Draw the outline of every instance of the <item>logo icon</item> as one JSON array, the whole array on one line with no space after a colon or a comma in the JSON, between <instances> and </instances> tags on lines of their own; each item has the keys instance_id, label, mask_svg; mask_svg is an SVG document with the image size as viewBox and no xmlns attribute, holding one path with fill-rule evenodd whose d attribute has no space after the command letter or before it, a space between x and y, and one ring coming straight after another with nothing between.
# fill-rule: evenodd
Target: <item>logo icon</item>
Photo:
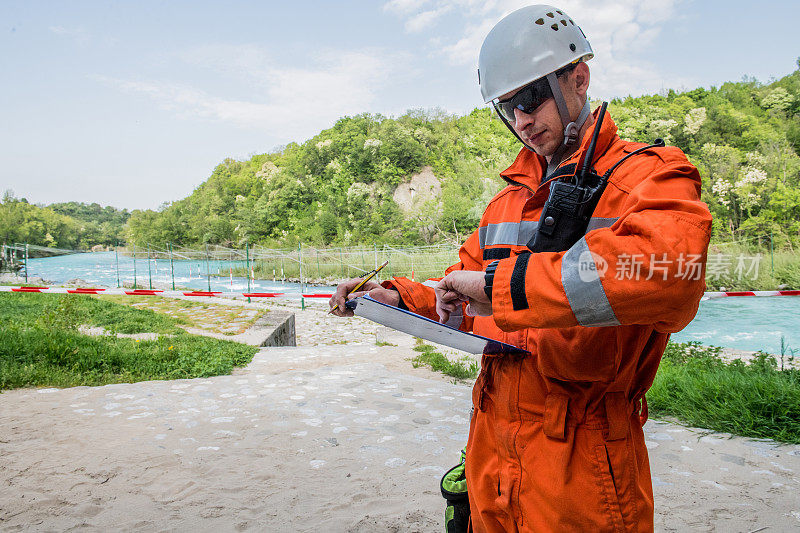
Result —
<instances>
[{"instance_id":1,"label":"logo icon","mask_svg":"<svg viewBox=\"0 0 800 533\"><path fill-rule=\"evenodd\" d=\"M578 273L581 281L588 283L603 278L608 268L608 263L603 257L588 250L584 250L580 255L578 259Z\"/></svg>"}]
</instances>

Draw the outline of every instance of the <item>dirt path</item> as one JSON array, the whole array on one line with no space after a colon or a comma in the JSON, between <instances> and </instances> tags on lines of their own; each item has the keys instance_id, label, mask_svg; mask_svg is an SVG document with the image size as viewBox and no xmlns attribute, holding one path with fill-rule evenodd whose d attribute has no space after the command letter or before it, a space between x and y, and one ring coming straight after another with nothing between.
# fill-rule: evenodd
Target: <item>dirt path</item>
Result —
<instances>
[{"instance_id":1,"label":"dirt path","mask_svg":"<svg viewBox=\"0 0 800 533\"><path fill-rule=\"evenodd\" d=\"M298 348L262 348L249 366L231 376L64 389L26 389L0 394L0 531L88 530L267 531L442 531L442 502L437 485L442 472L453 464L466 440L471 384L450 382L447 378L410 365L412 339L402 335L390 335L369 322L328 317L321 305L297 313ZM649 421L645 428L652 468L656 503L656 526L658 531L798 531L800 522L800 446L784 446L692 430L672 423ZM376 346L379 337L398 346Z\"/></svg>"}]
</instances>

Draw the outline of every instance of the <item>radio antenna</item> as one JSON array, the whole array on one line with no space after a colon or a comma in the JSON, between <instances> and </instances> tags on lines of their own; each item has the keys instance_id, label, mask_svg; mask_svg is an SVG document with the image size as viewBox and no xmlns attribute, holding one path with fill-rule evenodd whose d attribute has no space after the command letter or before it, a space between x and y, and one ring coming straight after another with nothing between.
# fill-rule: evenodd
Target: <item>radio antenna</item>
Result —
<instances>
[{"instance_id":1,"label":"radio antenna","mask_svg":"<svg viewBox=\"0 0 800 533\"><path fill-rule=\"evenodd\" d=\"M607 102L603 102L599 112L597 122L594 129L591 140L587 148L583 161L582 167L577 175L582 177L588 175L592 166L592 161L597 141L604 117L608 104Z\"/></svg>"}]
</instances>

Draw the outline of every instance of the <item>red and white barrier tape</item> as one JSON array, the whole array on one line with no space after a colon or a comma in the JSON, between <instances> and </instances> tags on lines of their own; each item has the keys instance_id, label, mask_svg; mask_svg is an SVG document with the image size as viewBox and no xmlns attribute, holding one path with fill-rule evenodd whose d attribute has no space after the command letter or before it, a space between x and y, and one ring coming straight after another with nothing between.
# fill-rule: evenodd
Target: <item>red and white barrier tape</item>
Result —
<instances>
[{"instance_id":1,"label":"red and white barrier tape","mask_svg":"<svg viewBox=\"0 0 800 533\"><path fill-rule=\"evenodd\" d=\"M0 286L0 292L25 292L63 294L98 294L144 296L153 296L176 297L184 296L193 297L239 297L262 298L330 298L332 293L311 293L307 294L295 293L267 292L239 292L217 291L179 291L151 289L93 288L78 288L35 286ZM741 291L705 292L702 299L713 299L727 297L749 296L754 297L779 296L800 296L800 290L778 290L776 291Z\"/></svg>"},{"instance_id":2,"label":"red and white barrier tape","mask_svg":"<svg viewBox=\"0 0 800 533\"><path fill-rule=\"evenodd\" d=\"M711 299L727 297L748 296L760 297L771 296L800 296L800 291L796 290L780 290L776 291L737 291L715 292L705 292L703 298L706 299Z\"/></svg>"},{"instance_id":3,"label":"red and white barrier tape","mask_svg":"<svg viewBox=\"0 0 800 533\"><path fill-rule=\"evenodd\" d=\"M303 294L299 293L259 292L198 291L179 291L152 289L88 288L47 287L42 286L0 286L0 292L50 293L55 294L100 294L117 295L178 297L182 296L197 297L239 297L262 298L330 298L333 294L327 293Z\"/></svg>"}]
</instances>

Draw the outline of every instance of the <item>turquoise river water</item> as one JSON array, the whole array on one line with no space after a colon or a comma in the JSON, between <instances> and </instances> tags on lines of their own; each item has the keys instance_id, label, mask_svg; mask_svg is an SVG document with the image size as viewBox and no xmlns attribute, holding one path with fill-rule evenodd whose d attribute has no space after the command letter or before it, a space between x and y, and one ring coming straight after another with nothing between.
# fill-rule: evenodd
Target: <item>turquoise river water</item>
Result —
<instances>
[{"instance_id":1,"label":"turquoise river water","mask_svg":"<svg viewBox=\"0 0 800 533\"><path fill-rule=\"evenodd\" d=\"M673 335L672 339L679 342L696 341L706 344L749 350L762 350L772 353L780 353L782 335L788 347L797 349L800 357L800 297L736 297L705 300L701 302L697 316L684 330ZM132 283L134 278L134 260L123 256L115 257L114 252L99 252L29 260L29 275L60 283L77 278L84 280L91 285L118 286L118 280L123 283ZM173 266L176 286L206 291L210 285L205 261L175 261ZM169 260L150 260L149 269L147 259L137 259L135 267L138 288L148 288L151 275L154 284L162 287L169 286L172 282ZM243 262L210 261L210 273L223 275L210 277L211 290L242 292L248 289L246 278L225 276L231 266L243 266ZM263 292L305 292L310 293L331 292L331 287L300 286L296 283L266 280L251 281L251 290Z\"/></svg>"}]
</instances>

